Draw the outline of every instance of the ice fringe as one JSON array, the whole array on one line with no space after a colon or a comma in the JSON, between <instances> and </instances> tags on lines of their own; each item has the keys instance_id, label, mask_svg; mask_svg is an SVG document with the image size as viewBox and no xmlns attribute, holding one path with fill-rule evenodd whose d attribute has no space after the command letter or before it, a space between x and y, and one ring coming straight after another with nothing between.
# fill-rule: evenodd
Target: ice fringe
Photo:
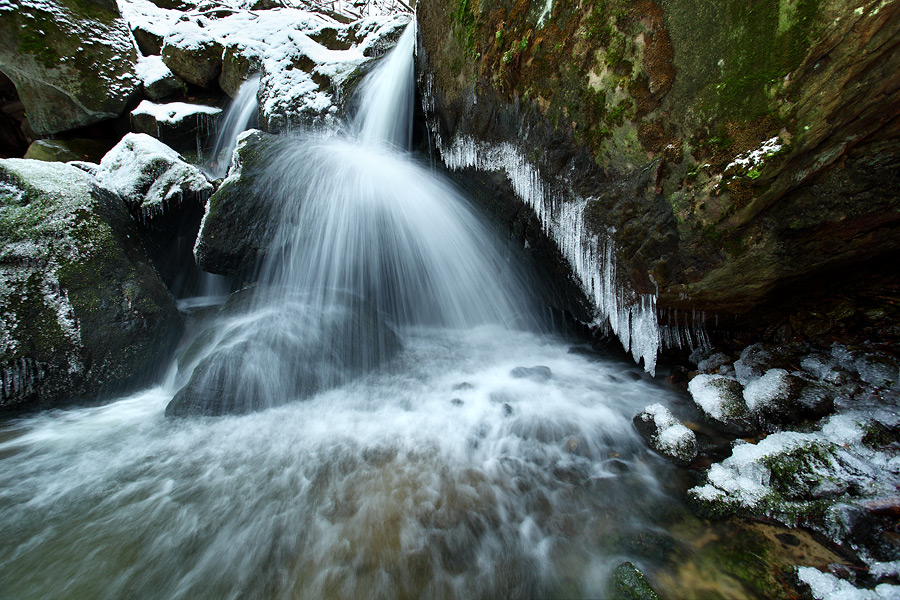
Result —
<instances>
[{"instance_id":1,"label":"ice fringe","mask_svg":"<svg viewBox=\"0 0 900 600\"><path fill-rule=\"evenodd\" d=\"M570 265L583 290L594 305L595 315L594 325L600 327L608 325L637 363L643 358L645 371L655 375L656 362L662 339L658 322L655 294L637 294L627 291L617 278L614 245L611 239L589 234L584 223L584 212L588 199L579 198L565 202L562 196L551 192L545 186L537 169L526 160L514 145L506 142L494 145L478 142L468 137L457 137L449 147L442 143L440 136L435 136L438 149L446 166L452 170L472 167L480 170L504 171L518 196L535 211L546 235L553 239Z\"/></svg>"}]
</instances>

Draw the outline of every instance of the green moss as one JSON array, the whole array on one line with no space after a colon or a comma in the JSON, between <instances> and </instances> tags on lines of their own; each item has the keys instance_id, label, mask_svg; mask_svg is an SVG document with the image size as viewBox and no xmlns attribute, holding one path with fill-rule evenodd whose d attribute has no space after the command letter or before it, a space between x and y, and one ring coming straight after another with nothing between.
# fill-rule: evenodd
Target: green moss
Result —
<instances>
[{"instance_id":1,"label":"green moss","mask_svg":"<svg viewBox=\"0 0 900 600\"><path fill-rule=\"evenodd\" d=\"M471 4L470 0L459 0L452 17L458 28L457 33L458 38L467 56L474 56L476 45L476 17Z\"/></svg>"}]
</instances>

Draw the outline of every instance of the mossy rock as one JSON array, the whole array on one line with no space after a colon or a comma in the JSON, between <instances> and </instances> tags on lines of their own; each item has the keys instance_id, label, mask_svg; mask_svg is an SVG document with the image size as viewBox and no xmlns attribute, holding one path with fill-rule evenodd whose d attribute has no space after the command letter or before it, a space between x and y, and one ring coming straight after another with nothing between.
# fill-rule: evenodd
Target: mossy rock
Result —
<instances>
[{"instance_id":1,"label":"mossy rock","mask_svg":"<svg viewBox=\"0 0 900 600\"><path fill-rule=\"evenodd\" d=\"M110 143L98 140L82 139L63 140L59 139L46 139L32 142L23 158L52 162L84 161L98 163L111 146Z\"/></svg>"},{"instance_id":2,"label":"mossy rock","mask_svg":"<svg viewBox=\"0 0 900 600\"><path fill-rule=\"evenodd\" d=\"M120 116L130 101L139 91L140 83L135 74L136 53L130 31L114 5L68 0L49 0L41 3L28 3L24 6L6 3L0 6L0 68L14 83L26 110L29 123L38 135L49 135Z\"/></svg>"},{"instance_id":3,"label":"mossy rock","mask_svg":"<svg viewBox=\"0 0 900 600\"><path fill-rule=\"evenodd\" d=\"M275 222L277 215L271 199L265 192L264 184L267 166L286 142L285 138L259 131L252 131L241 138L236 148L235 161L230 174L208 201L206 212L195 249L195 254L199 267L208 272L238 277L246 281L254 279L256 271L269 249L271 228Z\"/></svg>"},{"instance_id":4,"label":"mossy rock","mask_svg":"<svg viewBox=\"0 0 900 600\"><path fill-rule=\"evenodd\" d=\"M607 597L611 600L658 600L659 596L652 588L643 573L632 562L624 562L614 570L607 589Z\"/></svg>"},{"instance_id":5,"label":"mossy rock","mask_svg":"<svg viewBox=\"0 0 900 600\"><path fill-rule=\"evenodd\" d=\"M224 49L220 42L204 33L201 28L196 27L196 31L187 31L181 30L165 38L162 53L163 60L173 73L188 83L204 88L208 88L215 84L222 68Z\"/></svg>"},{"instance_id":6,"label":"mossy rock","mask_svg":"<svg viewBox=\"0 0 900 600\"><path fill-rule=\"evenodd\" d=\"M50 406L72 399L117 391L148 376L177 339L182 324L173 300L144 253L137 231L120 198L96 185L91 176L75 167L32 160L12 159L0 161L0 303L3 307L0 322L0 376L3 380L0 408Z\"/></svg>"}]
</instances>

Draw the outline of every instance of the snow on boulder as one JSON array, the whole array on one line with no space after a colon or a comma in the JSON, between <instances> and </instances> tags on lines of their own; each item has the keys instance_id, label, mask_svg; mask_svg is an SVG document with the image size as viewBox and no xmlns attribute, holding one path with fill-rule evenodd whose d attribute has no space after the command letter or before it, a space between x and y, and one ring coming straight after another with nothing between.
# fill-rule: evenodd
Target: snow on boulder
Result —
<instances>
[{"instance_id":1,"label":"snow on boulder","mask_svg":"<svg viewBox=\"0 0 900 600\"><path fill-rule=\"evenodd\" d=\"M213 192L213 187L197 167L189 164L174 150L148 135L131 133L126 135L121 142L102 158L96 177L104 187L116 193L125 201L132 213L138 215L142 221L148 221L167 212L170 207L179 205L186 200L203 204Z\"/></svg>"},{"instance_id":2,"label":"snow on boulder","mask_svg":"<svg viewBox=\"0 0 900 600\"><path fill-rule=\"evenodd\" d=\"M178 150L195 150L215 128L222 112L220 108L197 104L178 102L159 104L144 100L131 114L131 125L133 131L147 134Z\"/></svg>"},{"instance_id":3,"label":"snow on boulder","mask_svg":"<svg viewBox=\"0 0 900 600\"><path fill-rule=\"evenodd\" d=\"M751 428L751 413L747 406L743 396L743 388L737 380L727 376L708 374L696 375L689 383L688 388L695 403L703 413L721 425L737 433L748 432Z\"/></svg>"},{"instance_id":4,"label":"snow on boulder","mask_svg":"<svg viewBox=\"0 0 900 600\"><path fill-rule=\"evenodd\" d=\"M135 73L137 54L130 31L113 4L100 4L75 0L21 0L16 2L0 1L0 68L14 83L27 112L28 120L33 130L40 135L48 135L76 128L121 115L129 102L139 90L140 82Z\"/></svg>"},{"instance_id":5,"label":"snow on boulder","mask_svg":"<svg viewBox=\"0 0 900 600\"><path fill-rule=\"evenodd\" d=\"M633 419L634 425L649 447L673 462L680 465L687 465L697 456L699 448L695 433L675 418L667 408L660 404L654 404L647 407Z\"/></svg>"},{"instance_id":6,"label":"snow on boulder","mask_svg":"<svg viewBox=\"0 0 900 600\"><path fill-rule=\"evenodd\" d=\"M162 50L162 59L169 68L182 79L200 87L207 88L216 81L221 70L224 47L210 29L211 20L199 15L191 17L182 17L164 39Z\"/></svg>"},{"instance_id":7,"label":"snow on boulder","mask_svg":"<svg viewBox=\"0 0 900 600\"><path fill-rule=\"evenodd\" d=\"M176 343L181 324L174 302L143 250L136 227L120 198L99 186L92 175L69 165L22 159L0 160L0 407L51 406L56 402L113 391L156 367L158 359Z\"/></svg>"},{"instance_id":8,"label":"snow on boulder","mask_svg":"<svg viewBox=\"0 0 900 600\"><path fill-rule=\"evenodd\" d=\"M160 56L144 56L139 58L136 69L137 75L141 80L145 94L152 100L158 100L181 92L184 87L182 80L176 76L162 60Z\"/></svg>"}]
</instances>

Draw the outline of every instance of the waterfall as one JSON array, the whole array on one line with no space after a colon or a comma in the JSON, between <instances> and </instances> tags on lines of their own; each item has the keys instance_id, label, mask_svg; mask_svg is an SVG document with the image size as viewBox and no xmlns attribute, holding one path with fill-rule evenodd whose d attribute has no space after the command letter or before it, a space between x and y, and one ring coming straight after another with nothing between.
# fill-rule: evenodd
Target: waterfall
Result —
<instances>
[{"instance_id":1,"label":"waterfall","mask_svg":"<svg viewBox=\"0 0 900 600\"><path fill-rule=\"evenodd\" d=\"M415 20L404 31L395 48L366 80L360 92L360 105L353 126L359 140L369 144L389 144L401 149L408 149L411 144L413 107L415 92L414 67Z\"/></svg>"},{"instance_id":2,"label":"waterfall","mask_svg":"<svg viewBox=\"0 0 900 600\"><path fill-rule=\"evenodd\" d=\"M676 480L670 465L648 453L631 420L647 404L677 405L678 393L653 381L632 363L539 331L529 281L457 190L409 153L408 68L398 60L412 54L410 31L362 84L360 111L343 131L310 133L280 139L256 190L281 209L259 283L234 294L207 322L202 309L168 378L158 386L100 406L83 406L26 416L0 426L0 596L15 598L361 598L606 597L611 572L630 559L656 581L674 581L660 592L675 597L686 588L681 573L699 573L690 552L664 550L683 547L679 510L664 482ZM164 412L196 418L166 420Z\"/></svg>"},{"instance_id":3,"label":"waterfall","mask_svg":"<svg viewBox=\"0 0 900 600\"><path fill-rule=\"evenodd\" d=\"M257 118L258 108L257 96L260 83L260 75L254 75L241 84L235 97L229 106L219 126L209 165L205 169L211 177L218 179L225 176L231 164L232 154L236 145L237 136L242 132L253 126Z\"/></svg>"},{"instance_id":4,"label":"waterfall","mask_svg":"<svg viewBox=\"0 0 900 600\"><path fill-rule=\"evenodd\" d=\"M414 26L409 24L395 49L361 82L359 112L344 133L311 133L289 137L268 157L265 176L258 178L256 194L271 203L280 217L260 272L259 287L246 293L249 299L231 302L205 348L191 350L192 361L182 365L193 373L187 386L173 401L168 414L247 412L310 396L376 368L396 353L407 327L469 328L487 324L536 328L539 312L520 265L503 253L492 232L452 186L415 161L409 153L412 112Z\"/></svg>"}]
</instances>

